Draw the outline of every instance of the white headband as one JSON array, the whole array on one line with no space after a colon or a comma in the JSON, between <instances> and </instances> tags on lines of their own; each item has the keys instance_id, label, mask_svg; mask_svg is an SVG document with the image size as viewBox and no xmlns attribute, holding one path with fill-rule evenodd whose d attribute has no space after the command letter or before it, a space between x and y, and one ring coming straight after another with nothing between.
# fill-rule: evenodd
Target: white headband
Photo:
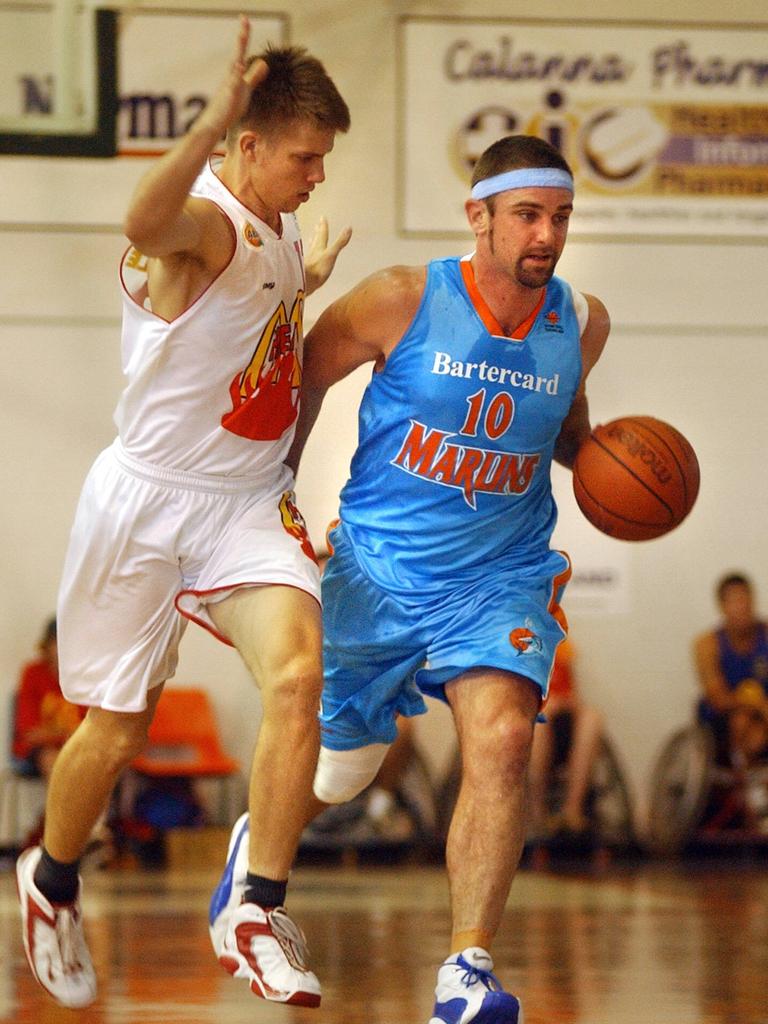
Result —
<instances>
[{"instance_id":1,"label":"white headband","mask_svg":"<svg viewBox=\"0 0 768 1024\"><path fill-rule=\"evenodd\" d=\"M566 171L558 168L543 167L545 168L521 168L505 172L482 180L476 183L471 191L471 198L476 199L484 199L492 195L512 189L530 187L538 187L561 188L574 192L574 184L572 176Z\"/></svg>"}]
</instances>

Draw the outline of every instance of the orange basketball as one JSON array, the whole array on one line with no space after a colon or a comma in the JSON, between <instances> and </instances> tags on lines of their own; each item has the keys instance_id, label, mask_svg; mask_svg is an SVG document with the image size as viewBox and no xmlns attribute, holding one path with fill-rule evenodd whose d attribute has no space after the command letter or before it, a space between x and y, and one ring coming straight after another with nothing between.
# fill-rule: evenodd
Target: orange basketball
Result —
<instances>
[{"instance_id":1,"label":"orange basketball","mask_svg":"<svg viewBox=\"0 0 768 1024\"><path fill-rule=\"evenodd\" d=\"M590 438L578 451L573 468L573 487L577 503L588 520L601 531L618 539L637 541L655 538L667 533L680 524L693 507L699 490L700 475L697 457L691 445L681 433L667 423L649 416L633 416L621 418L595 428Z\"/></svg>"}]
</instances>

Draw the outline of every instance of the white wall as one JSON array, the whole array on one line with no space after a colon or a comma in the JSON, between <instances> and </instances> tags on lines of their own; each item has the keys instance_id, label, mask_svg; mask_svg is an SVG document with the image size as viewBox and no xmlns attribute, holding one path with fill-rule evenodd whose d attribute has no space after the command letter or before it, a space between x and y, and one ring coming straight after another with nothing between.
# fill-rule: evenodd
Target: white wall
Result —
<instances>
[{"instance_id":1,"label":"white wall","mask_svg":"<svg viewBox=\"0 0 768 1024\"><path fill-rule=\"evenodd\" d=\"M642 810L653 760L664 737L689 716L695 686L689 656L691 636L714 621L712 582L725 568L746 568L768 592L764 514L768 492L764 459L766 353L765 247L761 244L599 244L571 240L559 267L564 277L605 300L613 318L612 340L590 383L593 421L639 412L670 420L691 439L702 463L702 487L698 505L682 528L659 541L629 546L630 612L600 617L571 614L584 693L604 708ZM123 244L118 227L130 186L146 166L140 161L90 162L0 157L3 188L0 199L0 412L3 446L0 540L7 582L0 598L0 670L10 693L21 662L31 654L43 621L54 607L59 572L78 489L93 457L112 437L111 413L120 391L118 302L115 268ZM399 238L395 218L395 20L398 13L528 16L530 9L489 0L422 4L296 0L290 6L291 40L306 45L324 60L350 104L354 127L328 160L328 179L301 215L306 231L323 212L335 231L350 222L356 233L332 280L309 304L309 317L366 273L391 262L418 263L465 248L455 242ZM300 503L318 543L335 508L355 439L355 407L368 373L360 371L330 394L308 448L299 488ZM236 656L192 626L185 640L177 681L203 683L214 695L226 743L242 760L248 760L258 717L258 700ZM727 11L714 0L677 0L674 17L702 22L766 20L760 0L732 0ZM616 17L616 4L607 0L539 0L536 17ZM420 723L420 739L438 775L452 752L445 740L445 710L439 707ZM666 9L652 0L635 0L632 17L660 19ZM579 516L565 483L561 517ZM90 227L66 227L83 220L77 209L87 193ZM31 231L30 221L61 221L62 230ZM250 9L275 10L279 5L255 2Z\"/></svg>"}]
</instances>

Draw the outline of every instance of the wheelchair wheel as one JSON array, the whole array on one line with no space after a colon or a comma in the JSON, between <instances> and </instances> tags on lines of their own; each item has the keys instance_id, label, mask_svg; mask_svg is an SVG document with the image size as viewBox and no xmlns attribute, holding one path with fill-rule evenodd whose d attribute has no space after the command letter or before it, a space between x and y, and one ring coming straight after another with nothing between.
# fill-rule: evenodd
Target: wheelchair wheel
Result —
<instances>
[{"instance_id":1,"label":"wheelchair wheel","mask_svg":"<svg viewBox=\"0 0 768 1024\"><path fill-rule=\"evenodd\" d=\"M600 842L609 846L625 846L631 843L633 839L632 809L630 795L616 754L609 740L602 737L593 769L591 782L587 800L588 813L596 839Z\"/></svg>"},{"instance_id":2,"label":"wheelchair wheel","mask_svg":"<svg viewBox=\"0 0 768 1024\"><path fill-rule=\"evenodd\" d=\"M714 740L710 730L699 724L680 729L674 734L663 749L654 770L652 778L647 844L650 851L657 854L669 855L680 851L699 824L706 806L712 781L712 769L714 761Z\"/></svg>"},{"instance_id":3,"label":"wheelchair wheel","mask_svg":"<svg viewBox=\"0 0 768 1024\"><path fill-rule=\"evenodd\" d=\"M619 847L626 846L632 843L634 836L630 795L618 759L610 742L603 737L594 766L585 808L590 821L592 834L602 845ZM440 791L438 801L438 833L445 840L461 782L461 769L460 758L457 752ZM555 766L547 797L547 805L550 813L555 814L559 809L565 789L564 765Z\"/></svg>"}]
</instances>

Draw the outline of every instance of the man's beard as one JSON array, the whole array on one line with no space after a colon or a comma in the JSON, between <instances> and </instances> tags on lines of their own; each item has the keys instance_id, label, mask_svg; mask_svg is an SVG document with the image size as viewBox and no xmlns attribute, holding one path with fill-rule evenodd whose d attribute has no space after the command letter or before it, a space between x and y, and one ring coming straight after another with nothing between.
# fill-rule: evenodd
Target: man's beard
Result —
<instances>
[{"instance_id":1,"label":"man's beard","mask_svg":"<svg viewBox=\"0 0 768 1024\"><path fill-rule=\"evenodd\" d=\"M527 256L522 256L515 264L514 277L521 286L533 289L544 287L553 277L557 262L557 257L550 256L551 262L548 266L543 266L526 269L523 264ZM489 232L489 250L492 256L495 256L494 237L492 226Z\"/></svg>"},{"instance_id":2,"label":"man's beard","mask_svg":"<svg viewBox=\"0 0 768 1024\"><path fill-rule=\"evenodd\" d=\"M515 272L515 276L519 284L532 289L540 288L546 285L551 279L555 270L556 262L553 258L549 266L543 266L526 269L523 264L524 257L517 261Z\"/></svg>"}]
</instances>

